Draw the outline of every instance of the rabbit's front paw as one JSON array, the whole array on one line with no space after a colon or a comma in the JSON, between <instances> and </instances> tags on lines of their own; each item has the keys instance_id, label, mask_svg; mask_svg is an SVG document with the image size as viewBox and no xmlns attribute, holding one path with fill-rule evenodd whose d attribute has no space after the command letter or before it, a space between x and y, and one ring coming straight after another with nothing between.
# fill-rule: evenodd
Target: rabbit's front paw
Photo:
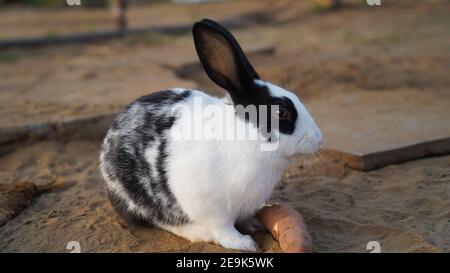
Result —
<instances>
[{"instance_id":1,"label":"rabbit's front paw","mask_svg":"<svg viewBox=\"0 0 450 273\"><path fill-rule=\"evenodd\" d=\"M239 250L246 251L258 251L258 246L254 240L248 235L244 235L238 232L234 227L226 229L219 232L216 237L217 239L216 241L222 246L226 248Z\"/></svg>"}]
</instances>

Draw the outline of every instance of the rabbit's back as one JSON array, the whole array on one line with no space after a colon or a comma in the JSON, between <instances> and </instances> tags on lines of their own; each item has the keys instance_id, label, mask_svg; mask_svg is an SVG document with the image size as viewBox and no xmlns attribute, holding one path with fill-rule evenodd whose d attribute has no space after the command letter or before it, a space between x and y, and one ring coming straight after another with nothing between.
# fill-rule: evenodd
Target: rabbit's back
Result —
<instances>
[{"instance_id":1,"label":"rabbit's back","mask_svg":"<svg viewBox=\"0 0 450 273\"><path fill-rule=\"evenodd\" d=\"M189 222L188 216L182 210L169 187L166 167L168 154L167 153L170 130L177 118L172 112L173 108L178 104L188 99L191 94L190 90L175 89L173 90L161 91L144 96L131 103L124 111L117 116L106 136L103 143L100 157L102 174L106 182L109 196L114 207L122 216L131 221L147 224L163 224L176 225Z\"/></svg>"}]
</instances>

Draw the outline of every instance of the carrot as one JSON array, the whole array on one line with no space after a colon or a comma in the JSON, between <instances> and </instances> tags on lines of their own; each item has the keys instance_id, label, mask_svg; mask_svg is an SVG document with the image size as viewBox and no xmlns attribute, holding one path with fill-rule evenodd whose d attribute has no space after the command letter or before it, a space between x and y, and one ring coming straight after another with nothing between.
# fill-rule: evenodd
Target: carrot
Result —
<instances>
[{"instance_id":1,"label":"carrot","mask_svg":"<svg viewBox=\"0 0 450 273\"><path fill-rule=\"evenodd\" d=\"M286 253L308 253L312 252L312 239L309 233L303 217L292 207L285 203L277 203L275 204L267 205L260 210L257 214L257 217L278 242L282 251Z\"/></svg>"}]
</instances>

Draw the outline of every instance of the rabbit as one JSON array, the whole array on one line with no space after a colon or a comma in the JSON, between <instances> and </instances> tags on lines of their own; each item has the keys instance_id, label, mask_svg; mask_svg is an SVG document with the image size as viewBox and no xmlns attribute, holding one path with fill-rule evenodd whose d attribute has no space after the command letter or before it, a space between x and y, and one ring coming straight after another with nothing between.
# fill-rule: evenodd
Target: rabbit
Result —
<instances>
[{"instance_id":1,"label":"rabbit","mask_svg":"<svg viewBox=\"0 0 450 273\"><path fill-rule=\"evenodd\" d=\"M139 98L127 106L125 110L117 115L105 137L100 151L100 167L112 205L121 216L132 222L158 227L194 242L210 242L218 244L225 248L246 251L258 251L258 246L251 237L236 230L235 224L254 221L255 212L264 206L293 155L314 153L322 143L322 133L305 107L296 95L274 84L262 80L250 63L236 40L230 32L213 20L204 19L195 23L192 30L196 52L205 71L212 81L227 91L229 99L217 98L200 91L177 88L152 93ZM181 131L183 126L191 126L192 119L203 119L202 113L209 105L220 109L228 119L210 117L209 122L227 131L249 130L263 136L257 139L193 139L178 137L172 132ZM249 118L236 110L239 106L262 106L274 106L278 110L266 114L278 122L277 129L270 124ZM261 150L261 143L278 142L277 148L272 150ZM261 131L269 131L276 134L260 134ZM203 103L200 107L194 103L199 100Z\"/></svg>"}]
</instances>

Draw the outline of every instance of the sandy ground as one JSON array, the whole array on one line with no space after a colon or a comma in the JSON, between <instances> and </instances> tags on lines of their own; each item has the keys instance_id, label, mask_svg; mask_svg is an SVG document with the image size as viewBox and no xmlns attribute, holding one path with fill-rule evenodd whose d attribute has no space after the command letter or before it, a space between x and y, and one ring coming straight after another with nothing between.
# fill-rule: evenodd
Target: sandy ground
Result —
<instances>
[{"instance_id":1,"label":"sandy ground","mask_svg":"<svg viewBox=\"0 0 450 273\"><path fill-rule=\"evenodd\" d=\"M305 1L280 1L269 7L261 0L256 8L253 1L241 1L235 10L242 12L264 8L274 15L265 25L253 25L233 31L247 51L272 45L276 54L252 57L253 62L264 78L287 86L298 93L305 102L321 109L321 100L331 95L351 98L352 94L366 92L361 97L382 99L394 93L422 94L426 98L444 105L449 96L450 41L448 37L450 8L448 1L404 1L398 0L377 8L358 5L353 1L342 10L327 14L314 13ZM311 232L317 252L368 252L365 245L370 241L379 241L384 252L450 252L450 156L442 156L393 165L368 172L355 171L326 158L294 162L284 175L272 199L282 199L295 207L303 214ZM197 86L219 92L201 77L191 74L186 79L178 76L184 65L196 60L190 35L175 36L153 35L93 44L25 50L0 51L0 125L6 127L21 124L114 112L138 96L152 91L175 86L193 87ZM45 141L24 145L0 158L0 183L14 183L28 181L39 184L52 179L59 179L77 182L75 186L65 190L40 196L18 216L0 228L0 251L67 252L66 245L69 241L79 241L83 252L166 251L227 251L212 244L192 244L161 230L130 226L117 217L108 202L98 170L98 151L100 140L73 140ZM164 23L186 22L204 16L205 6L196 11L184 6L174 10L158 3L156 10L165 16ZM0 27L8 37L16 35L40 35L50 29L46 25L36 26L25 20L27 27L22 34L19 27L9 33ZM263 251L280 251L268 233L260 233L255 235ZM0 20L13 26L23 13L36 14L29 10L2 11ZM230 15L225 3L214 5L218 17ZM73 20L82 15L72 12L61 17ZM448 126L450 120L444 119L437 127ZM56 14L46 10L45 17ZM178 19L170 20L173 11Z\"/></svg>"},{"instance_id":2,"label":"sandy ground","mask_svg":"<svg viewBox=\"0 0 450 273\"><path fill-rule=\"evenodd\" d=\"M158 229L129 226L117 216L108 201L98 168L98 142L77 141L68 143L52 142L43 142L21 149L2 158L1 167L1 180L5 182L32 181L38 184L51 179L58 179L77 182L76 186L57 193L46 194L36 199L32 206L2 227L0 233L0 250L7 252L40 251L49 252L66 252L66 244L70 241L79 241L83 252L126 252L130 251L143 252L168 251L225 251L223 249L211 244L190 244L185 240ZM266 240L266 248L278 249L268 235L262 238L262 242Z\"/></svg>"},{"instance_id":3,"label":"sandy ground","mask_svg":"<svg viewBox=\"0 0 450 273\"><path fill-rule=\"evenodd\" d=\"M279 187L274 193L273 201L280 200L288 202L302 213L311 232L316 252L367 252L366 246L369 241L378 241L383 252L450 252L449 238L450 234L450 202L448 196L450 189L450 156L420 160L392 166L369 172L358 172L322 158L306 164L295 162L285 173ZM19 215L0 228L0 251L5 252L68 252L65 245L70 241L79 241L83 252L164 252L168 251L209 252L230 251L211 244L193 244L159 229L129 226L115 214L106 197L98 168L98 142L74 141L68 143L45 141L14 151L0 159L0 178L3 183L15 183L21 181L32 181L37 184L56 179L77 182L75 186L60 192L45 194L35 199L33 204ZM278 252L278 247L268 233L260 233L255 235L263 251Z\"/></svg>"}]
</instances>

